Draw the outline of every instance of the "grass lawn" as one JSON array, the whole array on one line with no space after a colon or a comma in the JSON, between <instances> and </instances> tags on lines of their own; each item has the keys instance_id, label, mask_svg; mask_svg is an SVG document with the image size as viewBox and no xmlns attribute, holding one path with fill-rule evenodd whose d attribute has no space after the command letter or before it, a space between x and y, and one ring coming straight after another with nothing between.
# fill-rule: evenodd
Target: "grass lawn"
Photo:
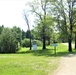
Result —
<instances>
[{"instance_id":1,"label":"grass lawn","mask_svg":"<svg viewBox=\"0 0 76 75\"><path fill-rule=\"evenodd\" d=\"M30 51L28 48L21 48L21 49L18 53L14 54L0 54L0 75L52 75L56 68L58 67L60 59L61 56L68 53L67 50L67 46L60 44L59 44L57 48L57 53L55 57L54 53L53 46L47 46L47 50L41 50L41 46L40 48L39 46L37 50L35 54L33 50Z\"/></svg>"}]
</instances>

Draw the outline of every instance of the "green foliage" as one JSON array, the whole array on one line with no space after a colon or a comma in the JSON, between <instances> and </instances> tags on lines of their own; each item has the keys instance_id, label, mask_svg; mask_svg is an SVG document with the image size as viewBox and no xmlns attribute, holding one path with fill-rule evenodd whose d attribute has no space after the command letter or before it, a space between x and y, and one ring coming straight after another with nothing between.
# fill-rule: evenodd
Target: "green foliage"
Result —
<instances>
[{"instance_id":1,"label":"green foliage","mask_svg":"<svg viewBox=\"0 0 76 75\"><path fill-rule=\"evenodd\" d=\"M46 45L48 45L48 41L46 39Z\"/></svg>"},{"instance_id":2,"label":"green foliage","mask_svg":"<svg viewBox=\"0 0 76 75\"><path fill-rule=\"evenodd\" d=\"M39 39L39 40L43 39L43 35L45 35L46 42L47 41L48 41L46 45L50 45L50 39L54 38L53 37L53 27L54 25L52 17L48 15L46 15L46 19L44 20L43 18L34 29L33 31L32 29L32 33L35 39ZM43 30L44 27L44 32Z\"/></svg>"},{"instance_id":3,"label":"green foliage","mask_svg":"<svg viewBox=\"0 0 76 75\"><path fill-rule=\"evenodd\" d=\"M25 31L22 30L22 40L26 38L26 34Z\"/></svg>"},{"instance_id":4,"label":"green foliage","mask_svg":"<svg viewBox=\"0 0 76 75\"><path fill-rule=\"evenodd\" d=\"M0 34L1 34L4 28L3 24L1 27L0 25Z\"/></svg>"},{"instance_id":5,"label":"green foliage","mask_svg":"<svg viewBox=\"0 0 76 75\"><path fill-rule=\"evenodd\" d=\"M18 47L17 44L16 38L14 37L14 33L10 30L12 29L6 28L4 30L3 28L2 34L0 36L0 52L3 53L9 53L16 52Z\"/></svg>"},{"instance_id":6,"label":"green foliage","mask_svg":"<svg viewBox=\"0 0 76 75\"><path fill-rule=\"evenodd\" d=\"M28 29L26 32L26 38L30 38L30 31Z\"/></svg>"},{"instance_id":7,"label":"green foliage","mask_svg":"<svg viewBox=\"0 0 76 75\"><path fill-rule=\"evenodd\" d=\"M22 47L30 47L30 40L29 39L26 39L22 40ZM37 44L37 46L42 46L42 42L38 40L35 40Z\"/></svg>"},{"instance_id":8,"label":"green foliage","mask_svg":"<svg viewBox=\"0 0 76 75\"><path fill-rule=\"evenodd\" d=\"M51 33L53 33L53 29L52 29L54 24L51 16L47 15L46 14L46 19L44 20L43 18L40 22L39 24L38 22L38 27L37 25L35 29L36 33L36 36L38 33L38 37L39 35L42 39L44 33L45 35L45 36L50 38L52 35ZM45 32L43 32L43 26L45 28Z\"/></svg>"},{"instance_id":9,"label":"green foliage","mask_svg":"<svg viewBox=\"0 0 76 75\"><path fill-rule=\"evenodd\" d=\"M16 40L20 43L21 46L22 35L22 32L20 28L15 26L12 28L12 32L13 31L15 38L16 36Z\"/></svg>"},{"instance_id":10,"label":"green foliage","mask_svg":"<svg viewBox=\"0 0 76 75\"><path fill-rule=\"evenodd\" d=\"M22 40L22 47L30 47L30 40L29 39L26 39Z\"/></svg>"},{"instance_id":11,"label":"green foliage","mask_svg":"<svg viewBox=\"0 0 76 75\"><path fill-rule=\"evenodd\" d=\"M35 40L37 44L37 46L42 46L42 41L38 40Z\"/></svg>"}]
</instances>

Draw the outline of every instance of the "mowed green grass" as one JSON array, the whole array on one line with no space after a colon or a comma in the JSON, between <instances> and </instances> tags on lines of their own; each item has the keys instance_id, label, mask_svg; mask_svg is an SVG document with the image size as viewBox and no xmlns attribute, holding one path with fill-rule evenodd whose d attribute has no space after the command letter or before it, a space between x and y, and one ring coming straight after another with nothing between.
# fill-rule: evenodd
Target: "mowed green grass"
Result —
<instances>
[{"instance_id":1,"label":"mowed green grass","mask_svg":"<svg viewBox=\"0 0 76 75\"><path fill-rule=\"evenodd\" d=\"M61 56L68 53L67 50L67 46L60 44L59 44L57 48L57 52L56 56L55 56L53 48L53 46L47 46L47 50L41 50L41 46L40 48L39 46L37 50L35 54L33 50L30 51L28 48L21 48L21 49L18 53L14 54L0 54L0 75L52 75L55 70L56 70L59 65L60 59Z\"/></svg>"}]
</instances>

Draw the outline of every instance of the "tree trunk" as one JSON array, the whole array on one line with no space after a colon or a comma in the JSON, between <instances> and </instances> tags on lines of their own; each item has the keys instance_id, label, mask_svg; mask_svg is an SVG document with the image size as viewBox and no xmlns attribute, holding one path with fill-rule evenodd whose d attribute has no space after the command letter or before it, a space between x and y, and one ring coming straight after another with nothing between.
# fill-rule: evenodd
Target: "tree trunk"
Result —
<instances>
[{"instance_id":1,"label":"tree trunk","mask_svg":"<svg viewBox=\"0 0 76 75\"><path fill-rule=\"evenodd\" d=\"M48 39L48 45L50 45L50 39Z\"/></svg>"},{"instance_id":2,"label":"tree trunk","mask_svg":"<svg viewBox=\"0 0 76 75\"><path fill-rule=\"evenodd\" d=\"M43 25L43 50L47 49L46 48L46 43L45 32L45 27Z\"/></svg>"},{"instance_id":3,"label":"tree trunk","mask_svg":"<svg viewBox=\"0 0 76 75\"><path fill-rule=\"evenodd\" d=\"M72 36L69 36L68 43L68 51L71 52L72 52L72 44L71 46L72 40Z\"/></svg>"},{"instance_id":4,"label":"tree trunk","mask_svg":"<svg viewBox=\"0 0 76 75\"><path fill-rule=\"evenodd\" d=\"M43 34L43 50L47 49L46 48L46 41L45 34Z\"/></svg>"},{"instance_id":5,"label":"tree trunk","mask_svg":"<svg viewBox=\"0 0 76 75\"><path fill-rule=\"evenodd\" d=\"M46 37L47 41L48 41L47 45L50 45L50 37Z\"/></svg>"},{"instance_id":6,"label":"tree trunk","mask_svg":"<svg viewBox=\"0 0 76 75\"><path fill-rule=\"evenodd\" d=\"M76 48L76 31L75 33L75 50Z\"/></svg>"},{"instance_id":7,"label":"tree trunk","mask_svg":"<svg viewBox=\"0 0 76 75\"><path fill-rule=\"evenodd\" d=\"M30 51L31 49L31 33L29 29L30 35Z\"/></svg>"},{"instance_id":8,"label":"tree trunk","mask_svg":"<svg viewBox=\"0 0 76 75\"><path fill-rule=\"evenodd\" d=\"M31 49L31 37L30 39L30 51Z\"/></svg>"},{"instance_id":9,"label":"tree trunk","mask_svg":"<svg viewBox=\"0 0 76 75\"><path fill-rule=\"evenodd\" d=\"M42 31L43 35L42 33L43 44L42 48L43 50L46 49L46 42L45 31L45 25L43 23Z\"/></svg>"}]
</instances>

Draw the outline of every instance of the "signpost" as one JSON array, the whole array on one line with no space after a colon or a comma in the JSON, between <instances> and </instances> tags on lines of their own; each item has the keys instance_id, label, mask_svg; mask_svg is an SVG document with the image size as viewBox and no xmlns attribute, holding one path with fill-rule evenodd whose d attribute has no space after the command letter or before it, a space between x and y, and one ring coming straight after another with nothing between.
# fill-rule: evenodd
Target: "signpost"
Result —
<instances>
[{"instance_id":1,"label":"signpost","mask_svg":"<svg viewBox=\"0 0 76 75\"><path fill-rule=\"evenodd\" d=\"M36 55L37 46L36 41L33 41L32 43L32 47L35 52Z\"/></svg>"},{"instance_id":2,"label":"signpost","mask_svg":"<svg viewBox=\"0 0 76 75\"><path fill-rule=\"evenodd\" d=\"M56 43L53 44L54 48L54 52L56 56L56 46L58 46L58 44Z\"/></svg>"}]
</instances>

